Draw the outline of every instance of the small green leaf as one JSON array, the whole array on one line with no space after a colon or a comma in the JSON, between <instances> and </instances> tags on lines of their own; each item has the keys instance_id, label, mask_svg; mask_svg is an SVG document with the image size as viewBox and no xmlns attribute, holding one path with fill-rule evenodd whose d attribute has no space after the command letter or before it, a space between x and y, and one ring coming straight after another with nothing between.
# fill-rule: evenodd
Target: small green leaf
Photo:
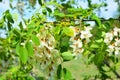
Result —
<instances>
[{"instance_id":1,"label":"small green leaf","mask_svg":"<svg viewBox=\"0 0 120 80\"><path fill-rule=\"evenodd\" d=\"M60 32L60 27L58 26L56 27L55 28L54 33L58 35Z\"/></svg>"},{"instance_id":2,"label":"small green leaf","mask_svg":"<svg viewBox=\"0 0 120 80\"><path fill-rule=\"evenodd\" d=\"M20 36L21 35L19 30L16 28L14 30L13 28L13 32L16 36Z\"/></svg>"},{"instance_id":3,"label":"small green leaf","mask_svg":"<svg viewBox=\"0 0 120 80\"><path fill-rule=\"evenodd\" d=\"M89 50L85 50L83 54L86 55L90 54L90 51Z\"/></svg>"},{"instance_id":4,"label":"small green leaf","mask_svg":"<svg viewBox=\"0 0 120 80\"><path fill-rule=\"evenodd\" d=\"M26 48L28 52L28 54L31 58L34 54L34 52L33 47L31 43L32 42L27 42L26 44Z\"/></svg>"},{"instance_id":5,"label":"small green leaf","mask_svg":"<svg viewBox=\"0 0 120 80\"><path fill-rule=\"evenodd\" d=\"M19 53L20 61L21 59L22 63L26 64L28 59L28 53L26 48L22 46L20 46Z\"/></svg>"},{"instance_id":6,"label":"small green leaf","mask_svg":"<svg viewBox=\"0 0 120 80\"><path fill-rule=\"evenodd\" d=\"M96 43L92 43L94 44L91 44L90 48L99 48L101 46Z\"/></svg>"},{"instance_id":7,"label":"small green leaf","mask_svg":"<svg viewBox=\"0 0 120 80\"><path fill-rule=\"evenodd\" d=\"M0 28L2 28L4 24L4 19L0 19Z\"/></svg>"},{"instance_id":8,"label":"small green leaf","mask_svg":"<svg viewBox=\"0 0 120 80\"><path fill-rule=\"evenodd\" d=\"M74 35L74 31L70 28L69 27L65 27L64 29L63 27L63 32L68 36L73 36Z\"/></svg>"},{"instance_id":9,"label":"small green leaf","mask_svg":"<svg viewBox=\"0 0 120 80\"><path fill-rule=\"evenodd\" d=\"M33 21L29 23L27 27L29 28L33 28L35 25L34 21Z\"/></svg>"},{"instance_id":10,"label":"small green leaf","mask_svg":"<svg viewBox=\"0 0 120 80\"><path fill-rule=\"evenodd\" d=\"M66 61L72 60L73 58L73 56L71 52L63 52L62 55L63 59Z\"/></svg>"},{"instance_id":11,"label":"small green leaf","mask_svg":"<svg viewBox=\"0 0 120 80\"><path fill-rule=\"evenodd\" d=\"M104 37L106 33L107 32L102 31L102 35L100 36Z\"/></svg>"},{"instance_id":12,"label":"small green leaf","mask_svg":"<svg viewBox=\"0 0 120 80\"><path fill-rule=\"evenodd\" d=\"M13 9L13 7L11 3L9 3L11 9Z\"/></svg>"},{"instance_id":13,"label":"small green leaf","mask_svg":"<svg viewBox=\"0 0 120 80\"><path fill-rule=\"evenodd\" d=\"M104 57L103 53L97 53L94 58L94 63L97 65L101 65L103 63Z\"/></svg>"},{"instance_id":14,"label":"small green leaf","mask_svg":"<svg viewBox=\"0 0 120 80\"><path fill-rule=\"evenodd\" d=\"M100 20L94 13L91 17L94 21L95 19L96 24L100 27L102 27L102 25Z\"/></svg>"},{"instance_id":15,"label":"small green leaf","mask_svg":"<svg viewBox=\"0 0 120 80\"><path fill-rule=\"evenodd\" d=\"M65 68L63 69L64 79L65 80L73 80L73 78L71 72Z\"/></svg>"},{"instance_id":16,"label":"small green leaf","mask_svg":"<svg viewBox=\"0 0 120 80\"><path fill-rule=\"evenodd\" d=\"M47 7L46 8L49 13L53 12L52 11L51 8Z\"/></svg>"},{"instance_id":17,"label":"small green leaf","mask_svg":"<svg viewBox=\"0 0 120 80\"><path fill-rule=\"evenodd\" d=\"M44 15L47 15L47 13L46 9L43 9L42 12Z\"/></svg>"},{"instance_id":18,"label":"small green leaf","mask_svg":"<svg viewBox=\"0 0 120 80\"><path fill-rule=\"evenodd\" d=\"M16 54L19 55L20 45L18 43L16 46Z\"/></svg>"},{"instance_id":19,"label":"small green leaf","mask_svg":"<svg viewBox=\"0 0 120 80\"><path fill-rule=\"evenodd\" d=\"M99 43L103 42L103 39L94 40L97 41L95 42Z\"/></svg>"},{"instance_id":20,"label":"small green leaf","mask_svg":"<svg viewBox=\"0 0 120 80\"><path fill-rule=\"evenodd\" d=\"M37 36L33 35L31 35L31 38L33 42L37 45L40 45L40 42Z\"/></svg>"},{"instance_id":21,"label":"small green leaf","mask_svg":"<svg viewBox=\"0 0 120 80\"><path fill-rule=\"evenodd\" d=\"M18 15L19 14L15 13L13 15L14 20L17 21L18 21Z\"/></svg>"},{"instance_id":22,"label":"small green leaf","mask_svg":"<svg viewBox=\"0 0 120 80\"><path fill-rule=\"evenodd\" d=\"M9 21L7 24L9 32L11 30L12 26L12 25Z\"/></svg>"},{"instance_id":23,"label":"small green leaf","mask_svg":"<svg viewBox=\"0 0 120 80\"><path fill-rule=\"evenodd\" d=\"M38 3L42 6L44 4L44 0L38 0Z\"/></svg>"},{"instance_id":24,"label":"small green leaf","mask_svg":"<svg viewBox=\"0 0 120 80\"><path fill-rule=\"evenodd\" d=\"M20 29L23 30L23 26L21 21L19 24Z\"/></svg>"},{"instance_id":25,"label":"small green leaf","mask_svg":"<svg viewBox=\"0 0 120 80\"><path fill-rule=\"evenodd\" d=\"M9 13L7 14L6 15L7 19L9 22L14 23L14 21L11 14Z\"/></svg>"},{"instance_id":26,"label":"small green leaf","mask_svg":"<svg viewBox=\"0 0 120 80\"><path fill-rule=\"evenodd\" d=\"M61 79L62 75L62 65L60 64L57 69L57 75L58 79Z\"/></svg>"}]
</instances>

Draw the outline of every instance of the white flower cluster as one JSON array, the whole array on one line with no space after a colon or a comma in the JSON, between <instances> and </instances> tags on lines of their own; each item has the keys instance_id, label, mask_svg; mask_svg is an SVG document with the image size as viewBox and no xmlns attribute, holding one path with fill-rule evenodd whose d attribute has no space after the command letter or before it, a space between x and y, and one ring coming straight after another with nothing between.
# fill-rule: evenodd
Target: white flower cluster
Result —
<instances>
[{"instance_id":1,"label":"white flower cluster","mask_svg":"<svg viewBox=\"0 0 120 80\"><path fill-rule=\"evenodd\" d=\"M106 33L104 40L104 41L108 46L108 47L106 51L109 52L110 56L113 52L115 55L120 54L120 28L115 27L111 32Z\"/></svg>"},{"instance_id":2,"label":"white flower cluster","mask_svg":"<svg viewBox=\"0 0 120 80\"><path fill-rule=\"evenodd\" d=\"M45 76L46 74L48 78L55 78L56 75L55 75L57 71L57 67L59 63L60 64L62 60L61 59L60 54L59 56L59 52L56 48L55 50L55 40L53 36L51 36L53 35L49 33L48 30L45 30L41 31L41 32L37 34L38 39L39 37L40 43L39 47L35 47L35 55L37 63L41 64L37 66L40 66L40 68L43 72L44 74L45 72ZM46 29L45 27L44 29Z\"/></svg>"},{"instance_id":3,"label":"white flower cluster","mask_svg":"<svg viewBox=\"0 0 120 80\"><path fill-rule=\"evenodd\" d=\"M73 55L77 57L80 57L78 56L82 54L79 53L83 53L84 50L83 45L84 44L86 44L90 42L90 37L92 37L92 35L90 31L91 29L92 31L92 27L84 27L84 30L80 30L79 28L75 27L70 27L72 28L74 32L74 36L70 38L70 44L71 42L70 47L73 48Z\"/></svg>"}]
</instances>

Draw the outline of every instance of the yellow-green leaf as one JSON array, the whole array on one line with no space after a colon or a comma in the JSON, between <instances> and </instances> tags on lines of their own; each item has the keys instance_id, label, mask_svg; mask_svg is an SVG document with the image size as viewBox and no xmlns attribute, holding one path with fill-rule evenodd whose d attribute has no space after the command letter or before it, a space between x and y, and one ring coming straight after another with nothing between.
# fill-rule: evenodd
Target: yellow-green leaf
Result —
<instances>
[{"instance_id":1,"label":"yellow-green leaf","mask_svg":"<svg viewBox=\"0 0 120 80\"><path fill-rule=\"evenodd\" d=\"M65 27L64 26L63 31L67 36L73 36L74 35L74 31L70 28L69 27Z\"/></svg>"},{"instance_id":2,"label":"yellow-green leaf","mask_svg":"<svg viewBox=\"0 0 120 80\"><path fill-rule=\"evenodd\" d=\"M37 45L40 45L40 42L37 36L33 35L32 34L31 38L33 42Z\"/></svg>"},{"instance_id":3,"label":"yellow-green leaf","mask_svg":"<svg viewBox=\"0 0 120 80\"><path fill-rule=\"evenodd\" d=\"M20 45L18 43L16 46L16 54L19 55Z\"/></svg>"},{"instance_id":4,"label":"yellow-green leaf","mask_svg":"<svg viewBox=\"0 0 120 80\"><path fill-rule=\"evenodd\" d=\"M73 56L71 52L63 52L62 55L63 59L66 61L72 60L73 58Z\"/></svg>"},{"instance_id":5,"label":"yellow-green leaf","mask_svg":"<svg viewBox=\"0 0 120 80\"><path fill-rule=\"evenodd\" d=\"M19 56L22 63L26 64L28 59L28 53L26 48L22 46L20 46L19 52Z\"/></svg>"},{"instance_id":6,"label":"yellow-green leaf","mask_svg":"<svg viewBox=\"0 0 120 80\"><path fill-rule=\"evenodd\" d=\"M60 32L60 27L58 26L56 27L55 28L54 33L58 35Z\"/></svg>"}]
</instances>

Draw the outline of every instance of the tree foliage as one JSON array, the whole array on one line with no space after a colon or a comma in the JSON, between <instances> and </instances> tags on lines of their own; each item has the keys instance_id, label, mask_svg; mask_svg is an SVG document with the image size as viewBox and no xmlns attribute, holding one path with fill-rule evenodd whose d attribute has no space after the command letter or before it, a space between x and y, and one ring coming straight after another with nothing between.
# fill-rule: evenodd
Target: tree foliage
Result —
<instances>
[{"instance_id":1,"label":"tree foliage","mask_svg":"<svg viewBox=\"0 0 120 80\"><path fill-rule=\"evenodd\" d=\"M63 63L70 60L77 59L82 56L83 57L87 57L86 62L87 60L87 65L94 64L97 68L99 72L99 74L91 77L86 75L85 80L92 79L114 79L106 72L113 72L116 77L116 78L120 78L120 76L117 70L120 64L120 45L119 47L120 41L120 28L119 26L120 24L118 20L112 20L104 21L102 22L100 18L96 16L96 15L93 10L100 7L102 5L99 5L91 4L91 0L88 0L89 4L89 8L85 9L84 10L81 6L76 8L71 5L75 5L75 1L73 0L69 0L66 2L63 1L65 0L61 0L61 3L57 2L57 0L43 1L45 0L38 0L38 1L41 6L42 13L37 13L27 20L24 19L24 22L20 22L17 28L13 25L16 24L14 17L10 12L9 10L5 11L3 15L2 19L0 19L0 29L4 29L6 32L6 38L0 38L0 66L1 64L0 71L3 71L0 75L0 79L5 80L35 80L40 79L59 80L57 79L64 80L74 80L74 78L71 73L68 69L63 67ZM47 19L48 15L50 17L56 18L54 22L48 22ZM91 20L95 22L95 26L91 26L85 21L90 20ZM42 77L38 74L42 71L43 74L44 72L44 77ZM55 9L50 8L49 6L55 7L53 8ZM35 3L33 3L32 5L33 7ZM107 71L106 68L110 68ZM103 3L102 6L104 6Z\"/></svg>"}]
</instances>

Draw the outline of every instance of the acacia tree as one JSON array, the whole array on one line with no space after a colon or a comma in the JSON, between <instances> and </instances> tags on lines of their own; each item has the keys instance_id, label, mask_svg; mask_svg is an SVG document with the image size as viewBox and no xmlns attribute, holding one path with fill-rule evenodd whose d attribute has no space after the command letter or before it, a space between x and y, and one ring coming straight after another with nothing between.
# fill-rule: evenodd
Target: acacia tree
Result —
<instances>
[{"instance_id":1,"label":"acacia tree","mask_svg":"<svg viewBox=\"0 0 120 80\"><path fill-rule=\"evenodd\" d=\"M102 4L98 5L90 3L90 0L88 0L90 8L84 9L80 7L75 8L74 6L75 2L74 0L68 1L66 3L62 2L61 4L55 0L48 1L38 0L41 7L42 13L37 13L34 15L28 20L24 19L24 23L22 22L19 23L18 28L14 27L14 24L16 24L15 20L9 10L3 13L3 17L0 21L0 27L1 29L5 29L7 34L6 38L0 38L0 56L1 54L0 60L0 64L3 66L4 70L1 70L5 73L1 74L1 79L5 80L9 79L10 80L19 80L17 79L24 80L22 79L28 80L41 79L41 78L37 76L40 71L45 74L44 78L46 79L53 80L61 79L59 80L74 80L71 73L68 69L63 67L63 63L70 60L77 59L82 56L83 57L87 57L88 66L88 64L94 64L97 68L99 72L99 74L98 75L90 76L86 76L85 79L114 79L106 72L112 72L115 74L116 78L120 78L120 76L117 70L120 63L119 64L120 42L120 35L119 20L115 20L101 21L101 19L97 17L93 10L100 7L101 6L105 6ZM48 22L47 19L48 15L50 17L54 17L56 20L52 22ZM85 22L88 21L93 21L97 24L95 26L91 26ZM54 9L50 8L50 6L54 7ZM22 25L24 24L25 26Z\"/></svg>"}]
</instances>

